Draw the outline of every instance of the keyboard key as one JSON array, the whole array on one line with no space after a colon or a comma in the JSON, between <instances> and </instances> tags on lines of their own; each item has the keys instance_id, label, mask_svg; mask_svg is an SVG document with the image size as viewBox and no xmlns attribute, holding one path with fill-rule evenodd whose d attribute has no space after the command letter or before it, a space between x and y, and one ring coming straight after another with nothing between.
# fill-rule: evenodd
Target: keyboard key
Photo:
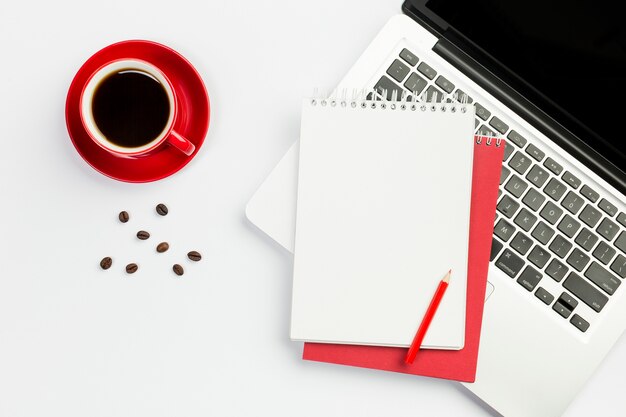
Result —
<instances>
[{"instance_id":1,"label":"keyboard key","mask_svg":"<svg viewBox=\"0 0 626 417\"><path fill-rule=\"evenodd\" d=\"M551 257L547 250L539 246L535 246L528 256L528 260L541 269L543 268Z\"/></svg>"},{"instance_id":2,"label":"keyboard key","mask_svg":"<svg viewBox=\"0 0 626 417\"><path fill-rule=\"evenodd\" d=\"M560 174L564 168L554 160L552 158L548 157L544 162L544 166L547 168L556 175L560 175Z\"/></svg>"},{"instance_id":3,"label":"keyboard key","mask_svg":"<svg viewBox=\"0 0 626 417\"><path fill-rule=\"evenodd\" d=\"M529 231L535 223L537 221L537 217L527 210L528 209L523 208L516 217L514 222L519 226L525 231Z\"/></svg>"},{"instance_id":4,"label":"keyboard key","mask_svg":"<svg viewBox=\"0 0 626 417\"><path fill-rule=\"evenodd\" d=\"M539 287L535 293L535 296L547 305L550 305L554 299L554 298L555 297L542 287Z\"/></svg>"},{"instance_id":5,"label":"keyboard key","mask_svg":"<svg viewBox=\"0 0 626 417\"><path fill-rule=\"evenodd\" d=\"M508 142L505 142L505 150L503 154L503 162L507 160L513 153L515 150L514 146Z\"/></svg>"},{"instance_id":6,"label":"keyboard key","mask_svg":"<svg viewBox=\"0 0 626 417\"><path fill-rule=\"evenodd\" d=\"M584 275L588 278L595 284L608 294L612 296L622 282L619 279L615 277L598 263L593 262L587 270Z\"/></svg>"},{"instance_id":7,"label":"keyboard key","mask_svg":"<svg viewBox=\"0 0 626 417\"><path fill-rule=\"evenodd\" d=\"M541 211L540 214L543 218L551 224L554 225L563 213L563 210L561 209L552 202L548 202Z\"/></svg>"},{"instance_id":8,"label":"keyboard key","mask_svg":"<svg viewBox=\"0 0 626 417\"><path fill-rule=\"evenodd\" d=\"M545 153L538 148L534 145L530 143L526 149L526 153L527 153L532 156L535 160L540 161L545 157Z\"/></svg>"},{"instance_id":9,"label":"keyboard key","mask_svg":"<svg viewBox=\"0 0 626 417\"><path fill-rule=\"evenodd\" d=\"M536 190L531 188L526 194L523 199L522 202L530 208L535 211L537 211L545 201L545 196Z\"/></svg>"},{"instance_id":10,"label":"keyboard key","mask_svg":"<svg viewBox=\"0 0 626 417\"><path fill-rule=\"evenodd\" d=\"M567 263L575 269L580 272L583 270L590 260L590 257L583 252L577 248L575 248L567 259Z\"/></svg>"},{"instance_id":11,"label":"keyboard key","mask_svg":"<svg viewBox=\"0 0 626 417\"><path fill-rule=\"evenodd\" d=\"M513 195L518 198L522 195L529 185L516 175L513 175L504 188L508 191Z\"/></svg>"},{"instance_id":12,"label":"keyboard key","mask_svg":"<svg viewBox=\"0 0 626 417\"><path fill-rule=\"evenodd\" d=\"M502 185L511 172L506 166L502 165L501 171L500 184L501 185Z\"/></svg>"},{"instance_id":13,"label":"keyboard key","mask_svg":"<svg viewBox=\"0 0 626 417\"><path fill-rule=\"evenodd\" d=\"M618 238L614 243L615 246L623 252L626 253L626 232L622 232Z\"/></svg>"},{"instance_id":14,"label":"keyboard key","mask_svg":"<svg viewBox=\"0 0 626 417\"><path fill-rule=\"evenodd\" d=\"M581 277L573 272L571 272L563 283L563 286L596 312L600 312L606 304L609 298L603 294L591 284Z\"/></svg>"},{"instance_id":15,"label":"keyboard key","mask_svg":"<svg viewBox=\"0 0 626 417\"><path fill-rule=\"evenodd\" d=\"M506 133L506 132L509 128L509 126L497 117L495 115L489 122L490 125L495 129L502 134Z\"/></svg>"},{"instance_id":16,"label":"keyboard key","mask_svg":"<svg viewBox=\"0 0 626 417\"><path fill-rule=\"evenodd\" d=\"M568 271L568 269L566 266L556 259L553 259L549 264L546 269L546 273L551 277L557 282L559 282L564 278Z\"/></svg>"},{"instance_id":17,"label":"keyboard key","mask_svg":"<svg viewBox=\"0 0 626 417\"><path fill-rule=\"evenodd\" d=\"M570 322L571 323L582 332L584 333L589 327L589 323L580 316L578 314L574 314L571 319Z\"/></svg>"},{"instance_id":18,"label":"keyboard key","mask_svg":"<svg viewBox=\"0 0 626 417\"><path fill-rule=\"evenodd\" d=\"M496 239L492 237L492 243L490 255L490 262L493 261L504 245Z\"/></svg>"},{"instance_id":19,"label":"keyboard key","mask_svg":"<svg viewBox=\"0 0 626 417\"><path fill-rule=\"evenodd\" d=\"M376 84L374 88L375 91L382 96L384 91L386 91L386 99L391 100L393 96L394 90L396 93L397 98L401 97L403 91L402 88L395 84L392 80L385 76L382 76Z\"/></svg>"},{"instance_id":20,"label":"keyboard key","mask_svg":"<svg viewBox=\"0 0 626 417\"><path fill-rule=\"evenodd\" d=\"M402 82L402 81L408 74L410 70L406 64L396 58L386 72L390 76L398 82Z\"/></svg>"},{"instance_id":21,"label":"keyboard key","mask_svg":"<svg viewBox=\"0 0 626 417\"><path fill-rule=\"evenodd\" d=\"M585 228L583 228L576 238L575 242L587 251L590 251L597 242L599 238L592 232Z\"/></svg>"},{"instance_id":22,"label":"keyboard key","mask_svg":"<svg viewBox=\"0 0 626 417\"><path fill-rule=\"evenodd\" d=\"M566 190L566 186L561 182L555 178L552 178L548 183L544 189L544 192L553 199L557 201L562 197Z\"/></svg>"},{"instance_id":23,"label":"keyboard key","mask_svg":"<svg viewBox=\"0 0 626 417\"><path fill-rule=\"evenodd\" d=\"M437 74L437 73L434 69L424 62L421 62L417 68L419 72L420 72L424 75L430 80L434 79Z\"/></svg>"},{"instance_id":24,"label":"keyboard key","mask_svg":"<svg viewBox=\"0 0 626 417\"><path fill-rule=\"evenodd\" d=\"M542 187L549 177L548 172L539 165L534 165L527 175L526 178L537 187L540 188Z\"/></svg>"},{"instance_id":25,"label":"keyboard key","mask_svg":"<svg viewBox=\"0 0 626 417\"><path fill-rule=\"evenodd\" d=\"M553 305L552 309L562 316L562 317L567 318L570 316L571 312L569 309L558 301Z\"/></svg>"},{"instance_id":26,"label":"keyboard key","mask_svg":"<svg viewBox=\"0 0 626 417\"><path fill-rule=\"evenodd\" d=\"M412 73L406 81L404 85L409 91L415 94L419 94L423 91L427 84L427 81L415 73Z\"/></svg>"},{"instance_id":27,"label":"keyboard key","mask_svg":"<svg viewBox=\"0 0 626 417\"><path fill-rule=\"evenodd\" d=\"M610 262L616 253L616 250L610 246L606 243L602 241L596 248L593 252L593 256L601 262L606 265Z\"/></svg>"},{"instance_id":28,"label":"keyboard key","mask_svg":"<svg viewBox=\"0 0 626 417\"><path fill-rule=\"evenodd\" d=\"M578 217L588 226L592 228L596 225L602 216L599 210L594 207L590 205L586 205L585 207Z\"/></svg>"},{"instance_id":29,"label":"keyboard key","mask_svg":"<svg viewBox=\"0 0 626 417\"><path fill-rule=\"evenodd\" d=\"M494 233L501 239L506 242L511 238L515 231L515 227L503 219L500 219L496 225L494 229Z\"/></svg>"},{"instance_id":30,"label":"keyboard key","mask_svg":"<svg viewBox=\"0 0 626 417\"><path fill-rule=\"evenodd\" d=\"M443 76L439 76L435 82L436 85L438 86L447 93L452 93L455 87L451 82L444 77Z\"/></svg>"},{"instance_id":31,"label":"keyboard key","mask_svg":"<svg viewBox=\"0 0 626 417\"><path fill-rule=\"evenodd\" d=\"M619 226L607 218L605 218L596 229L601 236L610 241L613 239L619 230Z\"/></svg>"},{"instance_id":32,"label":"keyboard key","mask_svg":"<svg viewBox=\"0 0 626 417\"><path fill-rule=\"evenodd\" d=\"M491 114L488 110L478 103L475 103L476 113L476 115L484 121L485 121L489 118Z\"/></svg>"},{"instance_id":33,"label":"keyboard key","mask_svg":"<svg viewBox=\"0 0 626 417\"><path fill-rule=\"evenodd\" d=\"M527 141L527 139L522 136L517 132L513 130L507 135L508 139L519 147L522 148L526 145Z\"/></svg>"},{"instance_id":34,"label":"keyboard key","mask_svg":"<svg viewBox=\"0 0 626 417\"><path fill-rule=\"evenodd\" d=\"M578 304L578 301L575 299L569 294L565 292L563 292L560 296L558 300L558 302L559 302L570 310L574 310Z\"/></svg>"},{"instance_id":35,"label":"keyboard key","mask_svg":"<svg viewBox=\"0 0 626 417\"><path fill-rule=\"evenodd\" d=\"M581 194L586 198L592 202L596 202L599 197L599 194L588 186L584 184L580 191Z\"/></svg>"},{"instance_id":36,"label":"keyboard key","mask_svg":"<svg viewBox=\"0 0 626 417\"><path fill-rule=\"evenodd\" d=\"M435 87L431 85L426 89L425 94L425 100L429 102L435 102L439 103L444 101L445 97L444 93Z\"/></svg>"},{"instance_id":37,"label":"keyboard key","mask_svg":"<svg viewBox=\"0 0 626 417\"><path fill-rule=\"evenodd\" d=\"M537 226L532 232L532 236L534 237L543 244L546 245L555 233L555 231L543 222L539 222Z\"/></svg>"},{"instance_id":38,"label":"keyboard key","mask_svg":"<svg viewBox=\"0 0 626 417\"><path fill-rule=\"evenodd\" d=\"M510 246L522 255L525 255L533 244L532 240L522 233L521 232L516 235L510 243Z\"/></svg>"},{"instance_id":39,"label":"keyboard key","mask_svg":"<svg viewBox=\"0 0 626 417\"><path fill-rule=\"evenodd\" d=\"M620 254L617 257L614 261L611 266L611 270L617 274L620 278L626 278L626 257Z\"/></svg>"},{"instance_id":40,"label":"keyboard key","mask_svg":"<svg viewBox=\"0 0 626 417\"><path fill-rule=\"evenodd\" d=\"M461 102L465 99L468 104L470 104L474 101L473 100L468 94L463 91L459 89L457 89L455 93L456 99L457 101Z\"/></svg>"},{"instance_id":41,"label":"keyboard key","mask_svg":"<svg viewBox=\"0 0 626 417\"><path fill-rule=\"evenodd\" d=\"M550 245L549 248L553 253L563 259L571 249L573 245L567 240L560 235L557 235Z\"/></svg>"},{"instance_id":42,"label":"keyboard key","mask_svg":"<svg viewBox=\"0 0 626 417\"><path fill-rule=\"evenodd\" d=\"M488 126L482 125L481 126L478 131L477 134L483 136L492 136L492 137L496 136L496 133L492 130L487 127Z\"/></svg>"},{"instance_id":43,"label":"keyboard key","mask_svg":"<svg viewBox=\"0 0 626 417\"><path fill-rule=\"evenodd\" d=\"M497 205L497 209L504 215L508 218L511 218L515 212L520 208L520 204L509 196L505 195L500 201Z\"/></svg>"},{"instance_id":44,"label":"keyboard key","mask_svg":"<svg viewBox=\"0 0 626 417\"><path fill-rule=\"evenodd\" d=\"M407 49L405 48L400 52L399 56L405 61L412 66L414 66L418 63L419 59L411 52Z\"/></svg>"},{"instance_id":45,"label":"keyboard key","mask_svg":"<svg viewBox=\"0 0 626 417\"><path fill-rule=\"evenodd\" d=\"M562 178L565 182L575 189L579 187L581 183L581 181L569 171L567 171L563 174Z\"/></svg>"},{"instance_id":46,"label":"keyboard key","mask_svg":"<svg viewBox=\"0 0 626 417\"><path fill-rule=\"evenodd\" d=\"M612 204L610 202L603 198L603 200L602 198L598 204L598 205L602 210L610 216L614 216L617 212L617 208Z\"/></svg>"},{"instance_id":47,"label":"keyboard key","mask_svg":"<svg viewBox=\"0 0 626 417\"><path fill-rule=\"evenodd\" d=\"M626 214L624 213L620 213L617 217L617 219L616 219L622 226L626 227Z\"/></svg>"},{"instance_id":48,"label":"keyboard key","mask_svg":"<svg viewBox=\"0 0 626 417\"><path fill-rule=\"evenodd\" d=\"M526 156L518 150L513 156L509 162L509 166L513 168L517 172L522 175L527 171L531 164L530 158Z\"/></svg>"},{"instance_id":49,"label":"keyboard key","mask_svg":"<svg viewBox=\"0 0 626 417\"><path fill-rule=\"evenodd\" d=\"M524 265L525 263L523 259L516 255L508 249L505 250L498 260L496 261L495 265L513 279L517 275Z\"/></svg>"},{"instance_id":50,"label":"keyboard key","mask_svg":"<svg viewBox=\"0 0 626 417\"><path fill-rule=\"evenodd\" d=\"M584 203L583 199L574 192L570 191L566 196L560 204L567 209L570 213L575 214L580 210Z\"/></svg>"},{"instance_id":51,"label":"keyboard key","mask_svg":"<svg viewBox=\"0 0 626 417\"><path fill-rule=\"evenodd\" d=\"M581 226L579 222L578 222L573 218L569 215L565 215L559 224L558 227L559 230L569 237L572 238Z\"/></svg>"},{"instance_id":52,"label":"keyboard key","mask_svg":"<svg viewBox=\"0 0 626 417\"><path fill-rule=\"evenodd\" d=\"M517 282L530 292L532 292L540 281L543 275L530 266L527 266L523 272L518 279Z\"/></svg>"}]
</instances>

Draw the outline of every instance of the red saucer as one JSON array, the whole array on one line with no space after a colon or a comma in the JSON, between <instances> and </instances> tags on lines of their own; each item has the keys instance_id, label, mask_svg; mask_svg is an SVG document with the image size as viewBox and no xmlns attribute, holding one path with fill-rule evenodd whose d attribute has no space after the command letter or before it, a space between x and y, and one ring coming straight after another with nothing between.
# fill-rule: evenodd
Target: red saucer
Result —
<instances>
[{"instance_id":1,"label":"red saucer","mask_svg":"<svg viewBox=\"0 0 626 417\"><path fill-rule=\"evenodd\" d=\"M75 76L69 89L66 102L66 123L70 137L76 149L85 161L99 172L116 180L135 183L155 181L171 175L183 168L198 152L208 131L210 108L208 95L200 75L186 59L170 48L154 42L142 40L131 40L112 44L97 52L84 63ZM81 92L90 75L107 62L123 58L134 58L144 60L153 64L163 71L171 82L178 100L179 114L173 128L196 146L195 153L189 156L167 145L163 146L155 153L139 158L127 158L114 155L101 148L92 141L83 127L79 113L79 105Z\"/></svg>"}]
</instances>

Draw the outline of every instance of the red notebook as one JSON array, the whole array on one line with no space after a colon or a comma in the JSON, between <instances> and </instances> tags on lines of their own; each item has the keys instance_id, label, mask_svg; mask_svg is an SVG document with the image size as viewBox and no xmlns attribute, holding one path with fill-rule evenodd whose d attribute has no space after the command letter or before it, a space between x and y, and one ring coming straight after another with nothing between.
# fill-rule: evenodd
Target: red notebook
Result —
<instances>
[{"instance_id":1,"label":"red notebook","mask_svg":"<svg viewBox=\"0 0 626 417\"><path fill-rule=\"evenodd\" d=\"M491 245L501 167L505 145L504 140L496 147L496 140L483 137L476 137L474 156L471 205L470 212L470 242L468 260L465 347L460 350L420 350L412 365L404 364L407 348L311 343L304 343L303 359L383 370L469 382L473 382L475 378Z\"/></svg>"}]
</instances>

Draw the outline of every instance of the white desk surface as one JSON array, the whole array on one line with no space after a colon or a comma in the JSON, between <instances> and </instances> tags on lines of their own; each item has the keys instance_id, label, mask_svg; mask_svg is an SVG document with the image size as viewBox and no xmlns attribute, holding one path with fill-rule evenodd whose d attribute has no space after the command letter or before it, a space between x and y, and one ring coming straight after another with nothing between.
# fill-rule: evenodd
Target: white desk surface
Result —
<instances>
[{"instance_id":1,"label":"white desk surface","mask_svg":"<svg viewBox=\"0 0 626 417\"><path fill-rule=\"evenodd\" d=\"M400 11L401 0L322 0L306 4L290 1L125 1L89 2L60 0L51 2L8 2L2 6L0 30L0 120L3 131L0 178L0 416L202 416L215 415L390 416L397 415L484 416L492 413L457 383L300 360L302 345L288 339L292 257L248 223L244 216L245 203L298 135L300 100L316 86L329 89L337 83L389 17ZM211 96L212 112L208 138L195 160L179 173L163 181L141 185L118 183L95 172L84 163L69 142L64 120L65 93L75 72L92 53L117 40L143 38L165 43L185 55L201 73ZM626 405L623 383L626 366L626 340L624 336L565 415L622 416ZM169 268L193 248L204 254L199 264L185 263L187 274L176 279ZM140 271L131 277L120 271L124 263L133 260L140 263ZM170 251L157 257L152 248L161 238L172 243ZM107 254L117 261L112 270L100 272L97 262ZM152 213L157 202L167 203L171 214L161 220ZM140 227L152 231L153 238L145 244L132 237ZM132 221L124 226L116 221L118 210L129 210Z\"/></svg>"}]
</instances>

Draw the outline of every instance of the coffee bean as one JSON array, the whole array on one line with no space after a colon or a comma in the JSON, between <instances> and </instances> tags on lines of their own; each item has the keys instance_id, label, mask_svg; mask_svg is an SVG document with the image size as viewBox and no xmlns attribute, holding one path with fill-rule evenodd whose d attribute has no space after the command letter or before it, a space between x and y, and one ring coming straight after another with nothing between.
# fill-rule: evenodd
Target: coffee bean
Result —
<instances>
[{"instance_id":1,"label":"coffee bean","mask_svg":"<svg viewBox=\"0 0 626 417\"><path fill-rule=\"evenodd\" d=\"M156 210L159 215L164 216L168 214L168 209L166 205L161 203L156 206Z\"/></svg>"},{"instance_id":2,"label":"coffee bean","mask_svg":"<svg viewBox=\"0 0 626 417\"><path fill-rule=\"evenodd\" d=\"M147 240L150 236L150 234L146 231L140 230L142 231L137 232L137 238L141 240Z\"/></svg>"},{"instance_id":3,"label":"coffee bean","mask_svg":"<svg viewBox=\"0 0 626 417\"><path fill-rule=\"evenodd\" d=\"M125 269L128 274L132 274L136 272L138 269L138 265L134 263L131 263L127 265Z\"/></svg>"},{"instance_id":4,"label":"coffee bean","mask_svg":"<svg viewBox=\"0 0 626 417\"><path fill-rule=\"evenodd\" d=\"M128 222L129 218L129 216L128 212L124 211L121 211L118 216L120 222L124 223Z\"/></svg>"},{"instance_id":5,"label":"coffee bean","mask_svg":"<svg viewBox=\"0 0 626 417\"><path fill-rule=\"evenodd\" d=\"M200 253L196 251L190 251L187 255L189 259L196 262L201 260L201 258L202 258Z\"/></svg>"},{"instance_id":6,"label":"coffee bean","mask_svg":"<svg viewBox=\"0 0 626 417\"><path fill-rule=\"evenodd\" d=\"M104 257L100 262L100 267L104 270L106 270L110 268L112 264L112 258L110 257Z\"/></svg>"},{"instance_id":7,"label":"coffee bean","mask_svg":"<svg viewBox=\"0 0 626 417\"><path fill-rule=\"evenodd\" d=\"M184 274L184 270L182 266L178 264L174 264L172 269L178 276L182 276Z\"/></svg>"},{"instance_id":8,"label":"coffee bean","mask_svg":"<svg viewBox=\"0 0 626 417\"><path fill-rule=\"evenodd\" d=\"M162 253L167 251L169 248L169 244L166 242L162 242L157 245L156 250L158 253Z\"/></svg>"}]
</instances>

